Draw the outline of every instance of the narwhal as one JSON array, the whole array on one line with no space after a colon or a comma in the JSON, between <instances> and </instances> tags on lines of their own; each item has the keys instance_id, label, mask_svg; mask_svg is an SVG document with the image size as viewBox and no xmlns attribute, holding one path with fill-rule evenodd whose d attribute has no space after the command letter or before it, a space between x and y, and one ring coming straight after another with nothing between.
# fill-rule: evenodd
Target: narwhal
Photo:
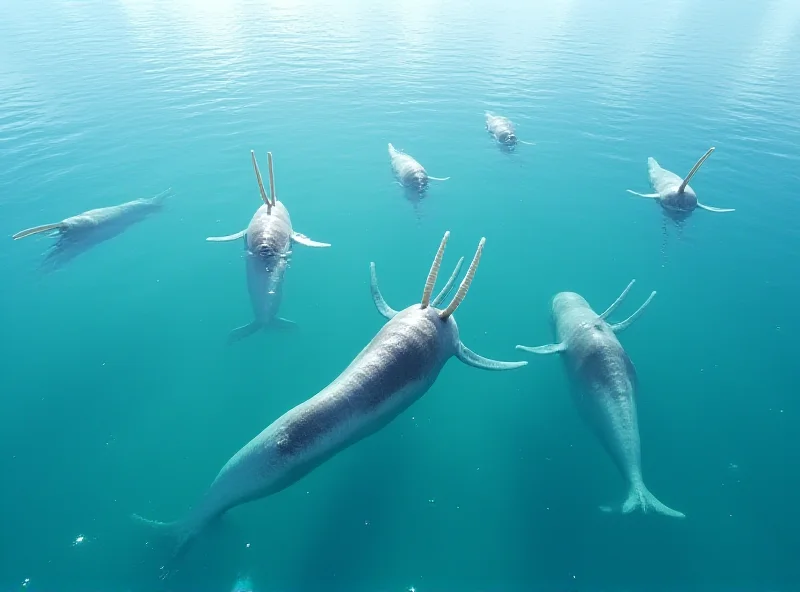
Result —
<instances>
[{"instance_id":1,"label":"narwhal","mask_svg":"<svg viewBox=\"0 0 800 592\"><path fill-rule=\"evenodd\" d=\"M442 178L429 176L424 167L415 159L410 155L396 149L390 142L388 148L392 169L399 183L403 186L414 190L420 193L424 193L428 186L428 180L441 181L445 181L451 178L447 177Z\"/></svg>"},{"instance_id":2,"label":"narwhal","mask_svg":"<svg viewBox=\"0 0 800 592\"><path fill-rule=\"evenodd\" d=\"M608 309L598 315L583 297L573 292L560 292L552 298L551 309L557 343L535 347L517 346L518 349L540 354L562 353L571 383L573 398L580 414L597 436L628 484L628 496L620 508L624 514L638 509L646 513L650 510L672 517L683 518L684 514L668 507L658 500L645 486L642 474L637 410L637 378L634 365L620 343L616 335L630 326L642 313L656 295L655 290L631 316L617 324L610 325L606 320L618 307L633 285L633 280ZM611 511L610 507L603 507L603 511Z\"/></svg>"},{"instance_id":3,"label":"narwhal","mask_svg":"<svg viewBox=\"0 0 800 592\"><path fill-rule=\"evenodd\" d=\"M230 332L227 343L237 341L253 334L263 328L293 325L294 323L277 315L282 298L284 277L288 266L292 243L313 247L330 247L330 244L313 241L306 236L293 230L289 213L284 204L276 199L272 152L268 152L268 163L270 195L266 193L254 151L251 150L251 158L263 203L254 214L247 228L231 235L219 237L207 237L208 242L228 242L244 238L247 285L254 317L253 321Z\"/></svg>"},{"instance_id":4,"label":"narwhal","mask_svg":"<svg viewBox=\"0 0 800 592\"><path fill-rule=\"evenodd\" d=\"M502 149L509 151L513 151L519 143L533 145L533 143L519 140L515 132L515 127L511 120L506 117L485 111L485 119L486 129Z\"/></svg>"},{"instance_id":5,"label":"narwhal","mask_svg":"<svg viewBox=\"0 0 800 592\"><path fill-rule=\"evenodd\" d=\"M33 235L52 231L50 236L58 239L51 247L46 254L42 264L44 270L54 270L61 267L73 258L98 244L120 235L131 226L143 220L153 213L161 210L170 188L153 197L136 199L122 204L90 210L55 223L47 224L23 230L13 235L12 239L16 240Z\"/></svg>"},{"instance_id":6,"label":"narwhal","mask_svg":"<svg viewBox=\"0 0 800 592\"><path fill-rule=\"evenodd\" d=\"M685 219L698 207L707 211L720 213L731 212L736 210L713 207L703 204L698 201L695 191L689 186L689 182L705 161L716 148L712 146L695 164L685 178L681 179L678 175L661 167L653 157L648 157L648 169L650 181L655 193L645 194L628 189L629 193L642 197L656 199L663 209L667 216L677 221L681 221Z\"/></svg>"},{"instance_id":7,"label":"narwhal","mask_svg":"<svg viewBox=\"0 0 800 592\"><path fill-rule=\"evenodd\" d=\"M242 448L224 465L203 497L184 519L177 522L163 523L137 518L171 533L176 539L176 554L211 521L235 506L271 495L288 487L340 452L384 427L426 393L433 384L446 362L454 356L469 366L490 370L508 370L524 366L527 362L505 362L488 359L473 352L463 344L453 315L465 297L476 272L485 242L483 237L467 272L450 304L443 309L437 308L449 290L450 282L432 301L431 298L450 231L444 234L424 286L421 302L399 311L392 309L385 301L378 287L374 263L370 264L372 298L377 309L388 321L339 376L318 393L283 414Z\"/></svg>"}]
</instances>

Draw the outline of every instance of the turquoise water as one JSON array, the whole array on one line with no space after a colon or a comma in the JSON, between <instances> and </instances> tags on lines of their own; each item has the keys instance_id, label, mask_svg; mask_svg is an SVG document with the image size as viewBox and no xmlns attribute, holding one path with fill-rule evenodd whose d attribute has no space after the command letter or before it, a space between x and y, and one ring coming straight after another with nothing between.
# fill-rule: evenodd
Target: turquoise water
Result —
<instances>
[{"instance_id":1,"label":"turquoise water","mask_svg":"<svg viewBox=\"0 0 800 592\"><path fill-rule=\"evenodd\" d=\"M256 591L551 591L796 590L800 579L798 489L798 294L800 143L800 5L794 0L731 2L554 0L508 3L407 0L383 6L364 1L33 1L0 4L0 230L2 358L0 432L0 589L46 591L228 591L247 572ZM383 326L369 293L369 261L375 261L386 300L397 309L416 303L443 231L451 230L444 269L487 239L479 271L457 316L463 342L485 356L530 363L509 373L483 372L450 360L431 391L384 430L352 447L278 495L233 510L205 533L169 577L160 580L165 557L130 513L166 520L183 517L231 455L279 415L327 385ZM652 515L606 515L596 507L625 499L623 480L576 413L559 359L522 354L513 347L551 342L549 299L560 290L576 290L602 311L634 277L637 281L618 316L630 314L653 289L659 293L643 317L620 338L640 374L639 416L645 481L658 498L688 515L683 521ZM266 169L266 151L274 153L277 188L297 231L334 246L326 250L295 248L280 314L298 323L294 332L263 332L228 347L227 332L251 320L241 244L207 244L204 237L242 230L260 203L248 153L253 148ZM38 269L50 238L9 239L19 230L169 189L174 195L159 213L47 275ZM682 176L711 145L717 149L691 182L701 201L736 213L694 212L679 235L654 204L624 191L649 192L647 157ZM415 209L393 181L387 150L388 142L411 153L435 176L445 177ZM524 144L510 155L499 151L483 128L486 109L511 117Z\"/></svg>"}]
</instances>

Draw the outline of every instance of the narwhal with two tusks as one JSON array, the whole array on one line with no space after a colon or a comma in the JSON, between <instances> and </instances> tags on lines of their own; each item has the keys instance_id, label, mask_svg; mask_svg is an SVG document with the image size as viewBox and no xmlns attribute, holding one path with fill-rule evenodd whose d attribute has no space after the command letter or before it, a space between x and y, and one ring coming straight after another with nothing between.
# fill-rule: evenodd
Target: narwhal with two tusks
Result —
<instances>
[{"instance_id":1,"label":"narwhal with two tusks","mask_svg":"<svg viewBox=\"0 0 800 592\"><path fill-rule=\"evenodd\" d=\"M684 179L672 172L662 168L654 158L648 158L648 169L650 181L655 193L645 194L628 189L629 193L642 197L656 199L663 209L667 216L676 221L681 221L685 219L698 207L707 211L720 213L733 212L735 209L725 209L710 206L700 203L694 190L689 186L689 182L705 161L716 148L711 147L695 164Z\"/></svg>"},{"instance_id":2,"label":"narwhal with two tusks","mask_svg":"<svg viewBox=\"0 0 800 592\"><path fill-rule=\"evenodd\" d=\"M627 482L629 490L627 498L621 506L622 513L629 513L637 509L646 512L650 510L672 517L683 518L684 514L668 507L658 500L645 486L642 474L637 409L637 379L635 367L615 335L628 328L639 317L655 296L655 291L631 316L617 324L609 324L606 320L618 307L633 285L633 280L606 311L598 315L583 297L573 292L560 292L552 298L551 309L557 343L535 347L517 346L518 349L540 354L562 353L571 383L573 398L581 416L595 433ZM603 507L603 511L612 511L607 507Z\"/></svg>"},{"instance_id":3,"label":"narwhal with two tusks","mask_svg":"<svg viewBox=\"0 0 800 592\"><path fill-rule=\"evenodd\" d=\"M97 245L121 234L131 226L145 219L153 213L161 210L170 188L150 198L141 198L122 204L90 210L55 223L47 224L27 229L14 234L12 238L16 240L33 235L52 231L50 236L58 239L46 253L43 263L43 269L56 270L78 255Z\"/></svg>"},{"instance_id":4,"label":"narwhal with two tusks","mask_svg":"<svg viewBox=\"0 0 800 592\"><path fill-rule=\"evenodd\" d=\"M519 140L515 132L515 127L512 121L504 116L494 114L486 110L485 115L485 122L487 131L501 148L507 151L513 151L519 143L523 144L534 145L534 143Z\"/></svg>"},{"instance_id":5,"label":"narwhal with two tusks","mask_svg":"<svg viewBox=\"0 0 800 592\"><path fill-rule=\"evenodd\" d=\"M222 468L201 500L182 521L163 523L138 518L175 536L177 553L210 522L235 506L276 493L291 485L346 448L380 430L427 392L448 360L454 356L470 366L490 370L508 370L524 366L527 362L505 362L488 359L473 352L462 343L453 314L464 299L476 272L485 242L482 238L467 272L450 304L444 309L437 308L450 291L458 269L439 295L430 300L450 232L446 232L435 257L423 290L421 302L397 312L385 302L378 288L374 265L370 264L372 298L378 310L388 321L339 376L317 394L283 414L235 454Z\"/></svg>"},{"instance_id":6,"label":"narwhal with two tusks","mask_svg":"<svg viewBox=\"0 0 800 592\"><path fill-rule=\"evenodd\" d=\"M317 242L293 230L289 213L284 204L276 199L272 152L268 152L268 163L270 195L266 193L254 151L251 150L251 158L263 203L254 214L247 228L234 234L220 237L207 237L208 242L227 242L244 239L247 284L252 308L255 318L251 323L232 330L228 338L228 344L237 341L253 334L263 328L294 325L294 323L277 315L282 300L284 276L289 263L292 243L313 247L331 247L328 243Z\"/></svg>"}]
</instances>

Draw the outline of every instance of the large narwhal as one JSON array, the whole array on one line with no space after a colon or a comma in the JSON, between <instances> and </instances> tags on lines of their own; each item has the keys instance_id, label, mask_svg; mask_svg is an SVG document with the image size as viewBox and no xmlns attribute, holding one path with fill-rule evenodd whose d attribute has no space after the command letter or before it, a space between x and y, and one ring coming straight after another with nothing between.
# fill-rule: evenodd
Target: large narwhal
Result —
<instances>
[{"instance_id":1,"label":"large narwhal","mask_svg":"<svg viewBox=\"0 0 800 592\"><path fill-rule=\"evenodd\" d=\"M15 240L41 233L52 231L51 236L57 238L57 242L50 247L42 263L42 270L49 271L60 268L73 258L97 245L121 234L130 227L162 209L165 199L171 190L167 190L151 198L141 198L122 204L90 210L55 223L47 224L20 231L11 237Z\"/></svg>"},{"instance_id":2,"label":"large narwhal","mask_svg":"<svg viewBox=\"0 0 800 592\"><path fill-rule=\"evenodd\" d=\"M265 328L294 323L277 315L283 292L283 283L293 243L313 247L330 247L330 244L317 242L293 230L289 213L284 204L276 199L272 154L268 153L270 196L266 193L255 155L251 149L251 158L263 203L254 214L247 228L231 235L219 237L207 237L208 242L228 242L244 238L247 285L254 317L253 322L230 331L228 343L239 340Z\"/></svg>"},{"instance_id":3,"label":"large narwhal","mask_svg":"<svg viewBox=\"0 0 800 592\"><path fill-rule=\"evenodd\" d=\"M462 343L453 314L465 298L479 263L485 240L481 239L472 262L453 299L445 309L436 308L447 295L456 277L455 273L439 295L431 299L449 233L445 232L424 286L421 302L397 312L387 305L378 289L374 266L371 262L371 291L377 310L389 320L339 376L317 394L284 413L241 449L224 465L203 497L185 518L177 522L163 523L138 518L173 535L177 541L176 553L212 520L238 505L274 494L293 484L333 456L384 427L428 391L448 360L454 356L469 366L490 370L508 370L524 366L527 362L502 362L485 358L473 352Z\"/></svg>"},{"instance_id":4,"label":"large narwhal","mask_svg":"<svg viewBox=\"0 0 800 592\"><path fill-rule=\"evenodd\" d=\"M655 296L655 291L636 312L620 323L609 325L606 320L617 308L634 284L633 280L612 305L599 316L582 296L573 292L560 292L553 297L551 308L557 343L536 347L516 346L520 349L539 354L562 353L572 386L573 399L581 415L597 436L627 482L629 490L627 498L620 508L624 514L639 509L645 512L651 509L658 513L673 517L683 518L684 514L668 507L658 500L645 486L642 474L637 410L637 380L635 368L616 336L636 320Z\"/></svg>"}]
</instances>

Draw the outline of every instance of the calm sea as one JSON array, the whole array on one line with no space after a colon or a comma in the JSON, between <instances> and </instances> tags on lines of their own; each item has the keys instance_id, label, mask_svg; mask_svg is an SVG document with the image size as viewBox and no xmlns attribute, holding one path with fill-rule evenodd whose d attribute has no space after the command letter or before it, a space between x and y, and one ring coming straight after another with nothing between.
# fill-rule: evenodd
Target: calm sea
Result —
<instances>
[{"instance_id":1,"label":"calm sea","mask_svg":"<svg viewBox=\"0 0 800 592\"><path fill-rule=\"evenodd\" d=\"M798 336L800 230L800 3L796 0L625 0L459 1L275 0L0 0L0 476L0 589L33 592L228 592L246 573L257 592L550 592L800 591ZM233 510L202 535L174 572L160 580L164 556L130 513L171 521L187 514L231 455L282 413L320 390L344 368L384 323L369 297L369 262L375 261L386 300L398 310L418 302L433 255L445 230L452 231L443 267L446 271L487 237L480 270L457 316L463 342L484 356L530 363L511 373L482 372L451 360L430 392L382 431L347 450L280 494ZM620 339L637 367L644 480L661 501L686 513L686 519L600 513L597 506L624 500L625 483L574 407L561 361L514 350L553 341L548 302L557 291L578 291L600 312L635 278L637 282L617 316L624 319L655 289L659 293L648 310ZM227 346L227 332L251 320L241 243L208 244L204 237L243 230L260 202L248 151L254 149L265 171L267 150L274 154L277 190L299 232L333 245L329 250L295 247L280 314L298 323L295 332L264 332ZM47 275L39 267L51 240L46 235L11 241L14 232L156 193L173 190L165 209ZM647 157L682 176L711 145L717 149L691 182L702 202L734 213L695 212L679 232L654 203L624 191L648 192ZM416 157L438 181L416 206L393 181L387 149L388 142ZM511 117L524 144L511 155L500 151L483 128L486 110Z\"/></svg>"}]
</instances>

